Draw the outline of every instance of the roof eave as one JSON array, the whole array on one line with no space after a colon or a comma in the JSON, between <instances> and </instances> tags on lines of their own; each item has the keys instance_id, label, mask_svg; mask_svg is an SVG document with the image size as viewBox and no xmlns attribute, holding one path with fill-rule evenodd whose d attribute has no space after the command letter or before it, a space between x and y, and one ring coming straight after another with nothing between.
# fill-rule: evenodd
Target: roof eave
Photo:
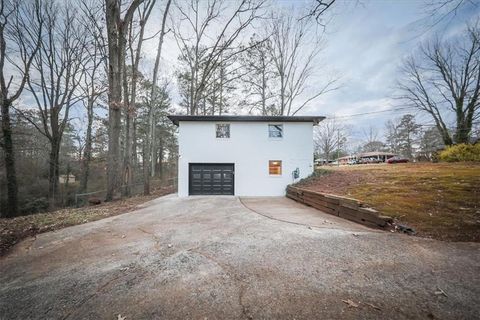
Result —
<instances>
[{"instance_id":1,"label":"roof eave","mask_svg":"<svg viewBox=\"0 0 480 320\"><path fill-rule=\"evenodd\" d=\"M169 115L167 116L177 127L181 121L208 121L213 122L217 121L219 122L223 121L228 122L276 122L274 121L283 122L311 122L316 125L320 122L326 118L323 116L200 116L178 115Z\"/></svg>"}]
</instances>

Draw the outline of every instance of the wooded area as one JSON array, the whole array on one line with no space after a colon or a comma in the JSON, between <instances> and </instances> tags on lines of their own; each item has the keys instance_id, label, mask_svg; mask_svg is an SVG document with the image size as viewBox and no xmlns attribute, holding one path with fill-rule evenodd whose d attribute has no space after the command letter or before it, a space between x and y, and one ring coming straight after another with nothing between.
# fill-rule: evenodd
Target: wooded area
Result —
<instances>
[{"instance_id":1,"label":"wooded area","mask_svg":"<svg viewBox=\"0 0 480 320\"><path fill-rule=\"evenodd\" d=\"M137 185L143 184L143 194L150 194L151 180L161 184L172 183L176 174L177 146L174 127L165 116L170 113L205 114L220 114L244 111L269 115L294 115L318 96L334 88L335 80L329 80L309 97L298 97L309 86L308 80L312 77L315 61L322 48L320 44L322 35L318 28L325 5L330 6L335 1L314 1L303 11L290 14L274 11L265 0L243 0L235 2L220 0L205 2L198 0L180 1L134 0L125 2L116 0L63 1L7 0L0 4L0 75L2 120L0 174L0 216L7 217L44 211L86 202L91 195L97 201L128 197L138 191ZM162 62L162 49L167 33L173 38L178 47L178 65L174 66L173 80ZM178 105L172 102L172 91L181 97ZM150 48L153 41L157 43L153 62ZM244 92L241 99L234 92ZM263 33L251 32L259 27ZM158 21L151 21L153 15Z\"/></svg>"},{"instance_id":2,"label":"wooded area","mask_svg":"<svg viewBox=\"0 0 480 320\"><path fill-rule=\"evenodd\" d=\"M321 60L325 43L326 14L338 3L333 0L311 0L293 10L278 9L267 0L184 0L103 0L45 0L3 0L0 9L0 96L2 129L0 139L0 215L5 218L78 204L78 194L95 192L96 201L128 197L142 189L148 195L153 181L158 184L173 183L176 175L177 147L175 128L166 118L166 114L215 115L229 114L296 115L303 112L321 97L343 85L335 74L327 72L325 66L334 62ZM412 146L421 142L424 151L455 143L471 141L477 134L480 87L479 26L471 23L462 39L440 40L425 44L405 62L405 79L399 79L401 104L429 114L434 121L434 126L419 128L411 116L387 123L387 141L377 141L375 132L366 130L362 149L369 150L387 149L413 157ZM323 124L317 133L317 153L327 158L350 151L345 148L350 131L340 118ZM455 112L455 127L447 125L450 112ZM173 65L163 58L165 54L176 55ZM165 49L167 37L172 45Z\"/></svg>"}]
</instances>

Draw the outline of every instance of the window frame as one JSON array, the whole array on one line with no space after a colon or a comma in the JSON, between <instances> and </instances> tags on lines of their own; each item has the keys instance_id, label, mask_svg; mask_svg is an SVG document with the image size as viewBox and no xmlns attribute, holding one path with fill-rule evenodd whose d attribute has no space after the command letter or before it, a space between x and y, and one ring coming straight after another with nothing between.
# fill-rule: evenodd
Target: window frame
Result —
<instances>
[{"instance_id":1,"label":"window frame","mask_svg":"<svg viewBox=\"0 0 480 320\"><path fill-rule=\"evenodd\" d=\"M284 124L282 123L269 123L268 126L268 138L274 140L279 140L284 138ZM272 131L271 132L270 127L280 126L281 128L281 132L280 130L281 135L280 137L276 136L271 136L271 133L276 131Z\"/></svg>"},{"instance_id":2,"label":"window frame","mask_svg":"<svg viewBox=\"0 0 480 320\"><path fill-rule=\"evenodd\" d=\"M274 177L281 177L283 173L283 161L281 160L268 160L268 172L269 176ZM279 164L279 173L272 173L271 170L272 163L275 163L273 162L278 162Z\"/></svg>"},{"instance_id":3,"label":"window frame","mask_svg":"<svg viewBox=\"0 0 480 320\"><path fill-rule=\"evenodd\" d=\"M231 138L231 124L229 123L215 123L215 137L216 139L220 139L227 140ZM228 137L218 137L218 126L227 126L228 128Z\"/></svg>"}]
</instances>

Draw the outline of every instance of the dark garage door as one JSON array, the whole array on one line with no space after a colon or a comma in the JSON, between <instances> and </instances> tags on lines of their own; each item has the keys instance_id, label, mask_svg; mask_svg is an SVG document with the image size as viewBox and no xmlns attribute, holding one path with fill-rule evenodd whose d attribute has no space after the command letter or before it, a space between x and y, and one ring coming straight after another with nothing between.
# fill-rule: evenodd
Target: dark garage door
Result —
<instances>
[{"instance_id":1,"label":"dark garage door","mask_svg":"<svg viewBox=\"0 0 480 320\"><path fill-rule=\"evenodd\" d=\"M189 166L189 195L234 195L234 164L203 163L191 163Z\"/></svg>"}]
</instances>

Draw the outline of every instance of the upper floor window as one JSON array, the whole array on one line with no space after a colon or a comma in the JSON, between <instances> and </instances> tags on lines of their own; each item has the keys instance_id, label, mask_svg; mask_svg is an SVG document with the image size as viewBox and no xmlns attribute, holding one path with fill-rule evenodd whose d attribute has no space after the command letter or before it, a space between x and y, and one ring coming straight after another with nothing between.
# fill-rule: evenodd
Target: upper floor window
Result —
<instances>
[{"instance_id":1,"label":"upper floor window","mask_svg":"<svg viewBox=\"0 0 480 320\"><path fill-rule=\"evenodd\" d=\"M281 124L269 124L269 137L272 138L282 138L283 136L283 125Z\"/></svg>"},{"instance_id":2,"label":"upper floor window","mask_svg":"<svg viewBox=\"0 0 480 320\"><path fill-rule=\"evenodd\" d=\"M230 124L216 124L216 138L230 138Z\"/></svg>"}]
</instances>

